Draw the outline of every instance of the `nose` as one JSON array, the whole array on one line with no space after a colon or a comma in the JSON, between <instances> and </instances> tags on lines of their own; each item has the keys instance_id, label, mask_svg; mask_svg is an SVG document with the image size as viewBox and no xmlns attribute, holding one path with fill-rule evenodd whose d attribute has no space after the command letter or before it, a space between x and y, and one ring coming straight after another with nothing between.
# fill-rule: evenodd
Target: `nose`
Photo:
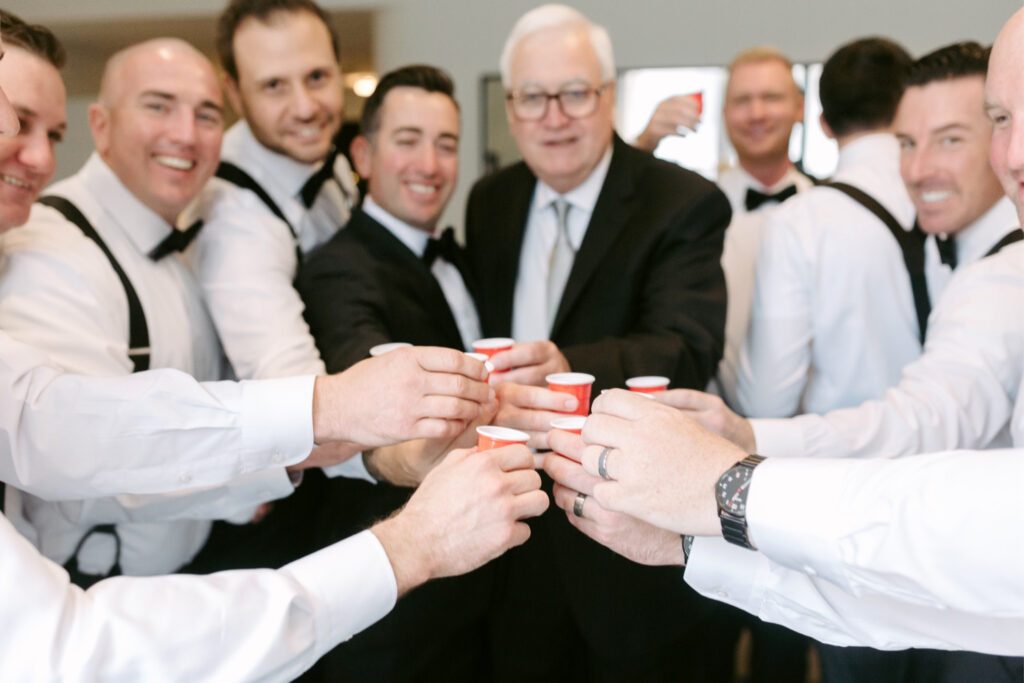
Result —
<instances>
[{"instance_id":1,"label":"nose","mask_svg":"<svg viewBox=\"0 0 1024 683\"><path fill-rule=\"evenodd\" d=\"M928 152L920 147L916 147L908 149L903 149L901 156L901 168L903 177L905 182L908 186L916 184L927 178L932 166Z\"/></svg>"},{"instance_id":2,"label":"nose","mask_svg":"<svg viewBox=\"0 0 1024 683\"><path fill-rule=\"evenodd\" d=\"M295 117L304 120L312 119L316 111L316 102L305 85L301 84L293 90L292 106Z\"/></svg>"},{"instance_id":3,"label":"nose","mask_svg":"<svg viewBox=\"0 0 1024 683\"><path fill-rule=\"evenodd\" d=\"M17 160L23 165L43 177L47 178L54 173L56 166L55 156L53 146L45 129L22 137L23 143L20 148Z\"/></svg>"},{"instance_id":4,"label":"nose","mask_svg":"<svg viewBox=\"0 0 1024 683\"><path fill-rule=\"evenodd\" d=\"M433 177L437 173L439 168L437 151L433 145L429 144L423 144L417 157L416 170L424 176Z\"/></svg>"},{"instance_id":5,"label":"nose","mask_svg":"<svg viewBox=\"0 0 1024 683\"><path fill-rule=\"evenodd\" d=\"M546 126L552 128L558 128L567 124L571 119L564 112L559 98L548 98L546 105L546 109L541 122Z\"/></svg>"},{"instance_id":6,"label":"nose","mask_svg":"<svg viewBox=\"0 0 1024 683\"><path fill-rule=\"evenodd\" d=\"M173 115L169 121L170 126L169 137L173 142L186 146L195 144L197 137L196 113L189 107L181 106L176 109L174 116Z\"/></svg>"}]
</instances>

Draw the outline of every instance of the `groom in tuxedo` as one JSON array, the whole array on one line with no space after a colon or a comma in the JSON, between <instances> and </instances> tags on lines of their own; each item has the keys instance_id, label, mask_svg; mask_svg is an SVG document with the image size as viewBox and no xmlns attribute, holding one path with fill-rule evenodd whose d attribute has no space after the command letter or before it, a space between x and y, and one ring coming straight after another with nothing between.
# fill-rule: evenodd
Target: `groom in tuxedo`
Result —
<instances>
[{"instance_id":1,"label":"groom in tuxedo","mask_svg":"<svg viewBox=\"0 0 1024 683\"><path fill-rule=\"evenodd\" d=\"M329 373L366 359L371 347L388 341L466 349L480 334L475 308L463 275L464 266L450 229L437 236L436 224L454 189L458 170L459 112L449 75L433 67L418 65L400 68L384 76L365 105L360 135L350 147L356 168L369 185L363 207L354 211L346 227L310 256L300 270L297 286L306 306L305 315ZM477 681L484 679L484 617L490 596L492 573L487 566L462 577L434 582L404 599L386 618L328 654L315 670L326 680L410 681L414 680ZM404 504L426 472L453 444L418 440L396 447L416 450L421 470L378 473L369 457L364 460L377 483L345 478L330 479L317 534L319 544L344 537L370 520L384 518ZM468 429L465 437L472 446L476 436Z\"/></svg>"},{"instance_id":2,"label":"groom in tuxedo","mask_svg":"<svg viewBox=\"0 0 1024 683\"><path fill-rule=\"evenodd\" d=\"M541 435L548 430L553 402L543 379L550 372L577 370L595 375L594 395L635 375L665 375L674 387L704 388L722 354L726 293L720 259L724 231L732 215L727 199L713 184L694 174L626 145L613 131L615 71L608 33L568 6L546 5L524 15L511 31L501 59L507 116L523 160L476 183L467 206L467 254L475 282L483 332L487 336L512 336L518 343L491 361L513 385L499 389L499 422ZM610 553L577 533L556 510L532 524L531 541L499 562L503 574L492 618L492 678L506 680L710 680L698 640L701 600L687 588L677 570L643 568ZM532 444L544 448L546 441L539 435Z\"/></svg>"}]
</instances>

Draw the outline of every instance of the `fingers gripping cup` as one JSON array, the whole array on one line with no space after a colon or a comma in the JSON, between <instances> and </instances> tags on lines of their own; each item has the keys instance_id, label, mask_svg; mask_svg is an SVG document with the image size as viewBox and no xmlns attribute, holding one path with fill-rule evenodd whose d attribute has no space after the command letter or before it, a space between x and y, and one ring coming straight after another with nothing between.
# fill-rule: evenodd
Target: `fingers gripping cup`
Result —
<instances>
[{"instance_id":1,"label":"fingers gripping cup","mask_svg":"<svg viewBox=\"0 0 1024 683\"><path fill-rule=\"evenodd\" d=\"M490 425L486 425L477 427L478 441L477 447L478 451L483 451L515 444L521 444L525 445L529 439L529 434L518 430Z\"/></svg>"},{"instance_id":2,"label":"fingers gripping cup","mask_svg":"<svg viewBox=\"0 0 1024 683\"><path fill-rule=\"evenodd\" d=\"M568 372L570 373L556 373L547 376L548 388L552 391L571 394L575 396L579 402L578 407L572 414L585 416L589 414L592 385L595 380L595 376L585 373Z\"/></svg>"},{"instance_id":3,"label":"fingers gripping cup","mask_svg":"<svg viewBox=\"0 0 1024 683\"><path fill-rule=\"evenodd\" d=\"M669 378L660 376L642 376L630 378L625 382L630 391L647 394L661 392L667 390L670 382Z\"/></svg>"},{"instance_id":4,"label":"fingers gripping cup","mask_svg":"<svg viewBox=\"0 0 1024 683\"><path fill-rule=\"evenodd\" d=\"M475 353L482 354L489 358L504 351L510 350L515 342L513 338L485 338L474 341L472 345ZM491 374L498 375L508 371L504 370L502 371L491 371Z\"/></svg>"},{"instance_id":5,"label":"fingers gripping cup","mask_svg":"<svg viewBox=\"0 0 1024 683\"><path fill-rule=\"evenodd\" d=\"M473 352L465 352L465 355L484 363L487 374L484 379L486 382L494 367L489 363L489 358L486 354Z\"/></svg>"},{"instance_id":6,"label":"fingers gripping cup","mask_svg":"<svg viewBox=\"0 0 1024 683\"><path fill-rule=\"evenodd\" d=\"M552 429L557 429L580 435L586 421L586 416L575 416L554 420L550 422Z\"/></svg>"}]
</instances>

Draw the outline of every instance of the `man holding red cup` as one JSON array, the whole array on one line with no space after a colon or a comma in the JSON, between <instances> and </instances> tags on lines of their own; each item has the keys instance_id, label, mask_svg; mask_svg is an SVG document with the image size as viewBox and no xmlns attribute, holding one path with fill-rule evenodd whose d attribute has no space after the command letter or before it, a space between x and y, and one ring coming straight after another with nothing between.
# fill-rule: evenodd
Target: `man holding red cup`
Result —
<instances>
[{"instance_id":1,"label":"man holding red cup","mask_svg":"<svg viewBox=\"0 0 1024 683\"><path fill-rule=\"evenodd\" d=\"M500 61L510 128L524 161L478 181L467 204L467 254L477 289L483 335L516 338L513 348L490 358L495 370L490 381L499 385L498 423L530 433L534 447L545 448L551 421L590 407L574 395L545 389L547 375L584 370L594 376L593 391L622 386L629 376L665 375L678 387L705 387L722 353L726 285L719 262L724 231L731 214L726 196L701 177L628 146L614 134L615 69L609 34L569 7L548 4L524 15L512 30ZM642 680L677 677L680 653L693 649L692 622L678 616L693 611L692 596L672 572L636 566L579 536L562 515L550 514L532 525L534 540L507 558L509 580L492 608L492 680L542 680L586 674Z\"/></svg>"}]
</instances>

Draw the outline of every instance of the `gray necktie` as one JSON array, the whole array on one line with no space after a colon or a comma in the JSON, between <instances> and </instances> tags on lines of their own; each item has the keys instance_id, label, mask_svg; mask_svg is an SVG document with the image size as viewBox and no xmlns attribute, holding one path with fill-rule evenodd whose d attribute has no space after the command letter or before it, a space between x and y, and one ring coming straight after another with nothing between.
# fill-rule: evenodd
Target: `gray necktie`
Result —
<instances>
[{"instance_id":1,"label":"gray necktie","mask_svg":"<svg viewBox=\"0 0 1024 683\"><path fill-rule=\"evenodd\" d=\"M553 325L560 301L574 261L575 253L569 241L567 219L571 204L563 198L557 198L551 205L556 213L558 230L555 244L550 255L547 288L547 323L550 330Z\"/></svg>"}]
</instances>

